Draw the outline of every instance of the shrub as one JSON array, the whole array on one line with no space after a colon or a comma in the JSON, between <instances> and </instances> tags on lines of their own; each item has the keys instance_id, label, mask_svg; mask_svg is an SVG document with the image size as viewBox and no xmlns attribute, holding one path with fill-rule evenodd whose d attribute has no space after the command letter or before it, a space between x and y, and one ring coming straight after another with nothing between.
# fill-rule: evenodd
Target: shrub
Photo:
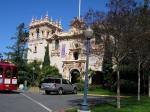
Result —
<instances>
[{"instance_id":1,"label":"shrub","mask_svg":"<svg viewBox=\"0 0 150 112\"><path fill-rule=\"evenodd\" d=\"M137 83L134 81L121 79L120 82L120 89L122 93L136 93L137 91ZM117 91L116 90L117 83L116 81L113 87L113 90Z\"/></svg>"},{"instance_id":2,"label":"shrub","mask_svg":"<svg viewBox=\"0 0 150 112\"><path fill-rule=\"evenodd\" d=\"M83 91L84 89L84 83L76 83L78 91Z\"/></svg>"},{"instance_id":3,"label":"shrub","mask_svg":"<svg viewBox=\"0 0 150 112\"><path fill-rule=\"evenodd\" d=\"M96 90L101 88L101 86L99 85L89 85L88 88L89 92L90 91ZM84 82L79 82L81 83L76 83L78 91L83 91L84 89Z\"/></svg>"},{"instance_id":4,"label":"shrub","mask_svg":"<svg viewBox=\"0 0 150 112\"><path fill-rule=\"evenodd\" d=\"M95 90L100 89L101 86L99 85L89 85L88 90L91 91Z\"/></svg>"}]
</instances>

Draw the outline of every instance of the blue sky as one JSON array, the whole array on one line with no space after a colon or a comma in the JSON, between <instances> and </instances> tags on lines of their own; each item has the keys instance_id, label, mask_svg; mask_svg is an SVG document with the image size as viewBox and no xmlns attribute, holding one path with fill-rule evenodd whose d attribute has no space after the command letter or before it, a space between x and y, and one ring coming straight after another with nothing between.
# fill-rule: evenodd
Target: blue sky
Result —
<instances>
[{"instance_id":1,"label":"blue sky","mask_svg":"<svg viewBox=\"0 0 150 112\"><path fill-rule=\"evenodd\" d=\"M33 16L39 18L39 19L46 14L47 10L50 18L51 17L55 20L61 19L64 30L67 31L69 28L70 21L75 17L78 16L78 0L0 0L0 53L7 52L6 46L12 45L14 43L13 42L10 38L14 36L16 31L16 27L21 23L22 23L23 21L28 28L29 23L30 23ZM81 11L81 15L85 15L86 12L91 8L97 10L106 11L106 2L110 1L108 0L82 0Z\"/></svg>"}]
</instances>

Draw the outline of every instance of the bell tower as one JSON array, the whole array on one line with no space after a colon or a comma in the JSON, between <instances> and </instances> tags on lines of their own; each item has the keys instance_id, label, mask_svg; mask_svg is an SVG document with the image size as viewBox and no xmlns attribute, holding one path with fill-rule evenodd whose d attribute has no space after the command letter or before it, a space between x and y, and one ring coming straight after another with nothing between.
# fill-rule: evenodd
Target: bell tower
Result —
<instances>
[{"instance_id":1,"label":"bell tower","mask_svg":"<svg viewBox=\"0 0 150 112\"><path fill-rule=\"evenodd\" d=\"M55 34L55 32L61 32L62 30L62 26L60 21L53 21L51 17L50 19L48 16L48 12L43 19L41 16L41 19L32 18L32 20L29 26L29 32L28 49L28 53L27 55L28 63L35 61L33 60L41 61L41 63L44 59L45 52L45 48L47 45L48 44L47 39L51 37L51 36Z\"/></svg>"}]
</instances>

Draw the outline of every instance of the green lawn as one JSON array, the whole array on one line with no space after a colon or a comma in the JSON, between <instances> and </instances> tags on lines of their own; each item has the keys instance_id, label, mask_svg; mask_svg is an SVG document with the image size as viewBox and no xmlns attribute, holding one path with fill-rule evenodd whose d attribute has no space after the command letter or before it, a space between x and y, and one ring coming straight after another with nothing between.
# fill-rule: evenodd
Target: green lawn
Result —
<instances>
[{"instance_id":1,"label":"green lawn","mask_svg":"<svg viewBox=\"0 0 150 112\"><path fill-rule=\"evenodd\" d=\"M97 105L93 106L90 107L91 111L92 112L150 112L150 98L146 97L148 96L143 96L141 97L141 101L137 101L137 97L133 95L129 97L121 97L121 109L117 109L116 106L116 101L114 96L114 99L114 100L108 103L102 104ZM100 88L97 88L93 90L90 90L89 89L88 94L103 95L107 97L108 94L108 96L110 95L115 96L117 94L113 92L111 92L111 91ZM71 110L67 110L66 112L77 112L77 109L69 109ZM79 92L79 94L83 94L83 90L82 92ZM123 96L125 96L124 94Z\"/></svg>"},{"instance_id":2,"label":"green lawn","mask_svg":"<svg viewBox=\"0 0 150 112\"><path fill-rule=\"evenodd\" d=\"M99 105L92 107L91 108L92 112L150 112L150 98L146 97L142 97L141 99L142 100L138 102L136 97L130 97L128 98L122 99L121 102L121 109L117 109L116 106L116 102L111 102L113 103Z\"/></svg>"},{"instance_id":3,"label":"green lawn","mask_svg":"<svg viewBox=\"0 0 150 112\"><path fill-rule=\"evenodd\" d=\"M150 112L150 98L146 97L141 97L141 101L138 102L136 97L128 97L130 98L125 98L121 99L121 109L117 109L116 106L116 102L112 102L110 103L98 105L90 107L91 111L92 112ZM74 109L66 111L67 112L78 112Z\"/></svg>"}]
</instances>

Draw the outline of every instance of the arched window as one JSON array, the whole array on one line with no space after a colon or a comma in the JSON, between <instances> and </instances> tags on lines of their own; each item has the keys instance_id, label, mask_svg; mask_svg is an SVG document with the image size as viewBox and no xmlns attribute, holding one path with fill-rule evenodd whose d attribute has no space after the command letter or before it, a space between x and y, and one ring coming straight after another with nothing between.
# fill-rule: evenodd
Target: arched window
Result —
<instances>
[{"instance_id":1,"label":"arched window","mask_svg":"<svg viewBox=\"0 0 150 112\"><path fill-rule=\"evenodd\" d=\"M44 35L44 31L42 31L42 37Z\"/></svg>"},{"instance_id":2,"label":"arched window","mask_svg":"<svg viewBox=\"0 0 150 112\"><path fill-rule=\"evenodd\" d=\"M34 49L34 53L37 53L37 47L35 45Z\"/></svg>"},{"instance_id":3,"label":"arched window","mask_svg":"<svg viewBox=\"0 0 150 112\"><path fill-rule=\"evenodd\" d=\"M79 46L76 42L75 47L76 48L80 47Z\"/></svg>"},{"instance_id":4,"label":"arched window","mask_svg":"<svg viewBox=\"0 0 150 112\"><path fill-rule=\"evenodd\" d=\"M74 59L74 60L78 60L79 56L79 52L75 52L73 53Z\"/></svg>"},{"instance_id":5,"label":"arched window","mask_svg":"<svg viewBox=\"0 0 150 112\"><path fill-rule=\"evenodd\" d=\"M47 33L47 38L49 35L49 30Z\"/></svg>"},{"instance_id":6,"label":"arched window","mask_svg":"<svg viewBox=\"0 0 150 112\"><path fill-rule=\"evenodd\" d=\"M59 49L59 40L57 40L59 39L55 40L55 50Z\"/></svg>"},{"instance_id":7,"label":"arched window","mask_svg":"<svg viewBox=\"0 0 150 112\"><path fill-rule=\"evenodd\" d=\"M31 33L32 37L34 36L34 33Z\"/></svg>"},{"instance_id":8,"label":"arched window","mask_svg":"<svg viewBox=\"0 0 150 112\"><path fill-rule=\"evenodd\" d=\"M56 31L52 30L52 34L56 33L54 32Z\"/></svg>"},{"instance_id":9,"label":"arched window","mask_svg":"<svg viewBox=\"0 0 150 112\"><path fill-rule=\"evenodd\" d=\"M38 39L39 37L39 29L36 29L37 37Z\"/></svg>"}]
</instances>

